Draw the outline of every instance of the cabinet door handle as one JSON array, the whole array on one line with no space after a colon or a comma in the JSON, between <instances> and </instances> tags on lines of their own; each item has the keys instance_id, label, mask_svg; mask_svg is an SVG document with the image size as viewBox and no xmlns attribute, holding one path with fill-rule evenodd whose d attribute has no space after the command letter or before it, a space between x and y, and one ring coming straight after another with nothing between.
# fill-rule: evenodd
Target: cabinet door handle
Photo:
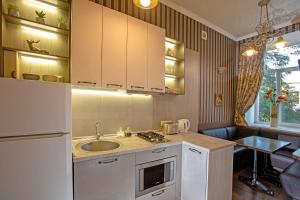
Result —
<instances>
[{"instance_id":1,"label":"cabinet door handle","mask_svg":"<svg viewBox=\"0 0 300 200\"><path fill-rule=\"evenodd\" d=\"M96 84L96 82L80 81L78 81L78 84L87 84L95 86Z\"/></svg>"},{"instance_id":2,"label":"cabinet door handle","mask_svg":"<svg viewBox=\"0 0 300 200\"><path fill-rule=\"evenodd\" d=\"M106 84L108 88L109 87L115 87L122 88L122 85L120 84Z\"/></svg>"},{"instance_id":3,"label":"cabinet door handle","mask_svg":"<svg viewBox=\"0 0 300 200\"><path fill-rule=\"evenodd\" d=\"M156 91L163 91L163 89L159 88L151 88L151 90Z\"/></svg>"},{"instance_id":4,"label":"cabinet door handle","mask_svg":"<svg viewBox=\"0 0 300 200\"><path fill-rule=\"evenodd\" d=\"M201 154L203 153L198 150L193 148L189 148L189 150L195 153L197 153Z\"/></svg>"},{"instance_id":5,"label":"cabinet door handle","mask_svg":"<svg viewBox=\"0 0 300 200\"><path fill-rule=\"evenodd\" d=\"M153 197L162 195L165 191L165 189L162 190L156 193L153 193L152 196Z\"/></svg>"},{"instance_id":6,"label":"cabinet door handle","mask_svg":"<svg viewBox=\"0 0 300 200\"><path fill-rule=\"evenodd\" d=\"M111 159L102 161L99 161L98 164L107 164L112 163L118 161L118 160L116 157L115 159Z\"/></svg>"},{"instance_id":7,"label":"cabinet door handle","mask_svg":"<svg viewBox=\"0 0 300 200\"><path fill-rule=\"evenodd\" d=\"M156 149L151 152L153 153L160 153L165 152L166 148L161 148L163 149Z\"/></svg>"},{"instance_id":8,"label":"cabinet door handle","mask_svg":"<svg viewBox=\"0 0 300 200\"><path fill-rule=\"evenodd\" d=\"M132 89L139 89L144 90L144 87L140 86L131 86Z\"/></svg>"}]
</instances>

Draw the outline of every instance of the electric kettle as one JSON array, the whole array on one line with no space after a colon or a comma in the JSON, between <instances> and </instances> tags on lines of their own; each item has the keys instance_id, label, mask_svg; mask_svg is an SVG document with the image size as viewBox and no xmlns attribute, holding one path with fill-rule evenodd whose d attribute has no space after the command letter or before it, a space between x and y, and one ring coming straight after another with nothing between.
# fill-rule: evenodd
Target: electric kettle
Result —
<instances>
[{"instance_id":1,"label":"electric kettle","mask_svg":"<svg viewBox=\"0 0 300 200\"><path fill-rule=\"evenodd\" d=\"M183 133L187 133L190 128L191 123L190 122L188 119L182 119L178 120L178 128L179 132Z\"/></svg>"}]
</instances>

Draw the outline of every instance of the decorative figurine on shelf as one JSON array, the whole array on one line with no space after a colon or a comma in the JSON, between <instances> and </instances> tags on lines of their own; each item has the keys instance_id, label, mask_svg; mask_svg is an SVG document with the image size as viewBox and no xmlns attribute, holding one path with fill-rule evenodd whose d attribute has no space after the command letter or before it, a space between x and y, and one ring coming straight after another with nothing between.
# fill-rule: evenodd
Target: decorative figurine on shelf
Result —
<instances>
[{"instance_id":1,"label":"decorative figurine on shelf","mask_svg":"<svg viewBox=\"0 0 300 200\"><path fill-rule=\"evenodd\" d=\"M43 11L42 10L40 11L35 10L36 16L37 14L36 20L38 23L45 24L46 13Z\"/></svg>"},{"instance_id":2,"label":"decorative figurine on shelf","mask_svg":"<svg viewBox=\"0 0 300 200\"><path fill-rule=\"evenodd\" d=\"M61 16L62 17L60 17L57 19L58 23L58 28L65 29L67 29L67 23L65 18Z\"/></svg>"},{"instance_id":3,"label":"decorative figurine on shelf","mask_svg":"<svg viewBox=\"0 0 300 200\"><path fill-rule=\"evenodd\" d=\"M173 57L175 56L175 54L173 50L171 49L167 49L167 55Z\"/></svg>"},{"instance_id":4,"label":"decorative figurine on shelf","mask_svg":"<svg viewBox=\"0 0 300 200\"><path fill-rule=\"evenodd\" d=\"M9 3L8 6L8 15L15 16L15 17L19 17L20 16L19 11L19 9L17 5L15 4L17 3Z\"/></svg>"},{"instance_id":5,"label":"decorative figurine on shelf","mask_svg":"<svg viewBox=\"0 0 300 200\"><path fill-rule=\"evenodd\" d=\"M28 45L30 50L33 52L44 54L49 54L49 52L45 50L39 49L39 48L34 46L34 44L38 44L40 41L41 40L36 41L32 40L26 40L26 41Z\"/></svg>"}]
</instances>

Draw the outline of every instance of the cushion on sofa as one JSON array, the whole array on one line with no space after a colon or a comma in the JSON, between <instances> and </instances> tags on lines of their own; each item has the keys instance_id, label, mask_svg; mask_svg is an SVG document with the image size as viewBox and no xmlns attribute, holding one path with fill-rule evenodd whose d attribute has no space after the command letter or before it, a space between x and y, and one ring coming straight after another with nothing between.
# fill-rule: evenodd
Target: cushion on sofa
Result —
<instances>
[{"instance_id":1,"label":"cushion on sofa","mask_svg":"<svg viewBox=\"0 0 300 200\"><path fill-rule=\"evenodd\" d=\"M279 136L279 135L284 133L284 131L272 129L266 128L261 128L260 131L260 136L263 137L264 137L277 140Z\"/></svg>"},{"instance_id":2,"label":"cushion on sofa","mask_svg":"<svg viewBox=\"0 0 300 200\"><path fill-rule=\"evenodd\" d=\"M273 153L275 154L271 154L271 157L270 155L272 165L277 171L281 172L285 170L287 168L292 164L296 161L295 160L289 156L283 155L284 154L279 154Z\"/></svg>"},{"instance_id":3,"label":"cushion on sofa","mask_svg":"<svg viewBox=\"0 0 300 200\"><path fill-rule=\"evenodd\" d=\"M255 127L249 127L239 126L237 129L236 138L234 139L240 139L251 136L258 136L259 134L259 128Z\"/></svg>"},{"instance_id":4,"label":"cushion on sofa","mask_svg":"<svg viewBox=\"0 0 300 200\"><path fill-rule=\"evenodd\" d=\"M235 140L237 131L237 127L235 126L229 126L231 127L226 127L228 140L232 140L231 141Z\"/></svg>"},{"instance_id":5,"label":"cushion on sofa","mask_svg":"<svg viewBox=\"0 0 300 200\"><path fill-rule=\"evenodd\" d=\"M227 132L225 128L219 128L215 129L210 129L201 131L204 135L208 135L209 136L218 138L227 140L228 139L227 134Z\"/></svg>"},{"instance_id":6,"label":"cushion on sofa","mask_svg":"<svg viewBox=\"0 0 300 200\"><path fill-rule=\"evenodd\" d=\"M293 198L294 199L300 200L300 189L299 191L300 185L300 161L297 161L289 167L285 172L280 175L281 182L283 187L289 196Z\"/></svg>"},{"instance_id":7,"label":"cushion on sofa","mask_svg":"<svg viewBox=\"0 0 300 200\"><path fill-rule=\"evenodd\" d=\"M285 134L280 134L278 137L279 140L286 141L292 143L288 146L284 148L292 150L297 150L300 146L300 139L299 135L298 137L293 135Z\"/></svg>"}]
</instances>

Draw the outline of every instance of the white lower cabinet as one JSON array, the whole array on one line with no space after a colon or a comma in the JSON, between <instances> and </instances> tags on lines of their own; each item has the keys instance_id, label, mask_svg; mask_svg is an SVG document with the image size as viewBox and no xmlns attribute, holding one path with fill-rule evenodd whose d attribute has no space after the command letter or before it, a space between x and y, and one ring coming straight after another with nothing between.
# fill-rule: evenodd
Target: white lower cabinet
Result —
<instances>
[{"instance_id":1,"label":"white lower cabinet","mask_svg":"<svg viewBox=\"0 0 300 200\"><path fill-rule=\"evenodd\" d=\"M165 188L155 191L140 197L135 200L175 200L176 193L175 184L170 186L169 186Z\"/></svg>"},{"instance_id":2,"label":"white lower cabinet","mask_svg":"<svg viewBox=\"0 0 300 200\"><path fill-rule=\"evenodd\" d=\"M135 154L130 154L119 156L92 160L74 163L74 200L135 200Z\"/></svg>"},{"instance_id":3,"label":"white lower cabinet","mask_svg":"<svg viewBox=\"0 0 300 200\"><path fill-rule=\"evenodd\" d=\"M202 149L187 144L183 144L182 157L182 171L181 194L181 200L206 200L207 172L207 156L208 156L207 152Z\"/></svg>"}]
</instances>

